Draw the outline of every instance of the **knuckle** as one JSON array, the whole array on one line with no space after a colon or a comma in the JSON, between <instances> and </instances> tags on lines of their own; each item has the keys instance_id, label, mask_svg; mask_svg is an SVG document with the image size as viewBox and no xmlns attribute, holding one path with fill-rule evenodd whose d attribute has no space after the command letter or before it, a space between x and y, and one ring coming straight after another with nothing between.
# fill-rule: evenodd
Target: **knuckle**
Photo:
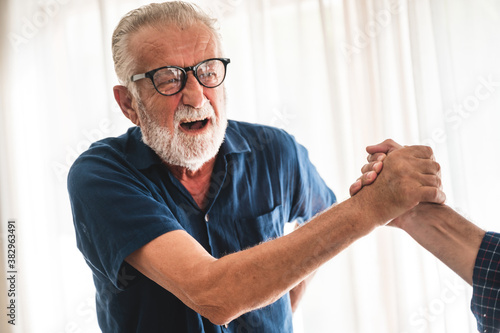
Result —
<instances>
[{"instance_id":1,"label":"knuckle","mask_svg":"<svg viewBox=\"0 0 500 333\"><path fill-rule=\"evenodd\" d=\"M376 153L369 155L368 162L375 162L381 154L382 153Z\"/></svg>"},{"instance_id":2,"label":"knuckle","mask_svg":"<svg viewBox=\"0 0 500 333\"><path fill-rule=\"evenodd\" d=\"M441 179L438 175L432 174L434 175L425 175L425 178L422 179L422 184L423 186L427 186L438 189L439 188L441 187Z\"/></svg>"},{"instance_id":3,"label":"knuckle","mask_svg":"<svg viewBox=\"0 0 500 333\"><path fill-rule=\"evenodd\" d=\"M434 178L434 183L436 187L436 188L440 188L442 184L441 183L441 178L437 175L435 175Z\"/></svg>"},{"instance_id":4,"label":"knuckle","mask_svg":"<svg viewBox=\"0 0 500 333\"><path fill-rule=\"evenodd\" d=\"M438 189L435 187L433 187L427 191L428 197L429 198L425 198L429 201L435 201L438 196Z\"/></svg>"},{"instance_id":5,"label":"knuckle","mask_svg":"<svg viewBox=\"0 0 500 333\"><path fill-rule=\"evenodd\" d=\"M362 179L362 183L365 184L368 182L369 182L370 178L369 173L365 173L364 175L363 173Z\"/></svg>"},{"instance_id":6,"label":"knuckle","mask_svg":"<svg viewBox=\"0 0 500 333\"><path fill-rule=\"evenodd\" d=\"M422 145L417 145L419 146L414 146L415 148L416 149L421 152L421 154L425 156L427 158L431 158L433 155L433 151L431 147Z\"/></svg>"},{"instance_id":7,"label":"knuckle","mask_svg":"<svg viewBox=\"0 0 500 333\"><path fill-rule=\"evenodd\" d=\"M422 146L426 155L430 157L434 156L433 155L433 151L431 147L429 146Z\"/></svg>"},{"instance_id":8,"label":"knuckle","mask_svg":"<svg viewBox=\"0 0 500 333\"><path fill-rule=\"evenodd\" d=\"M433 201L437 201L439 197L439 194L440 192L438 188L433 188L432 191L432 197Z\"/></svg>"},{"instance_id":9,"label":"knuckle","mask_svg":"<svg viewBox=\"0 0 500 333\"><path fill-rule=\"evenodd\" d=\"M437 176L436 176L436 184L438 188L442 188L440 187L444 185L443 184L441 180L441 177Z\"/></svg>"},{"instance_id":10,"label":"knuckle","mask_svg":"<svg viewBox=\"0 0 500 333\"><path fill-rule=\"evenodd\" d=\"M441 171L441 167L439 163L434 161L435 169L436 169L436 173L439 173Z\"/></svg>"}]
</instances>

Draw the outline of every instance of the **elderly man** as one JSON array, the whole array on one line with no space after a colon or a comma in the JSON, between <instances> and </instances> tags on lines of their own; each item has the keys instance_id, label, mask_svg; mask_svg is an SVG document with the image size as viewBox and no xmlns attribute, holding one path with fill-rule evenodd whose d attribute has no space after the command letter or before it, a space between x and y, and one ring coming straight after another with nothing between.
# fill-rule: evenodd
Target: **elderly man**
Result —
<instances>
[{"instance_id":1,"label":"elderly man","mask_svg":"<svg viewBox=\"0 0 500 333\"><path fill-rule=\"evenodd\" d=\"M439 166L432 158L432 151L426 147L407 147L389 155L384 162L384 171L373 184L346 201L334 206L336 199L309 161L306 150L284 131L268 127L227 120L223 82L230 59L223 58L222 46L213 20L191 5L179 1L145 6L131 12L121 20L113 35L113 53L116 70L121 85L114 88L114 95L123 112L136 126L120 137L106 139L93 144L72 166L68 181L78 245L93 273L99 324L103 332L292 332L292 310L296 305L304 288L304 281L319 267L356 240L422 202L442 203L445 195L440 191ZM282 237L284 223L310 221L290 234Z\"/></svg>"}]
</instances>

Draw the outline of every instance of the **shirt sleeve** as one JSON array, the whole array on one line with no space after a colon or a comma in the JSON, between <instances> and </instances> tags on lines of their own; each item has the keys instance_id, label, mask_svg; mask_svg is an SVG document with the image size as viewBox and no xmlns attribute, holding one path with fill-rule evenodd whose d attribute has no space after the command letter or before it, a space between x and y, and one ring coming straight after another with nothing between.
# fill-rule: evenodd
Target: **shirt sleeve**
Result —
<instances>
[{"instance_id":1,"label":"shirt sleeve","mask_svg":"<svg viewBox=\"0 0 500 333\"><path fill-rule=\"evenodd\" d=\"M164 233L182 228L169 209L154 192L153 188L149 186L146 178L117 154L109 151L95 153L100 149L93 149L79 158L72 167L68 176L68 188L72 209L78 247L94 273L110 280L116 288L122 289L119 282L119 271L126 257L133 252Z\"/></svg>"},{"instance_id":2,"label":"shirt sleeve","mask_svg":"<svg viewBox=\"0 0 500 333\"><path fill-rule=\"evenodd\" d=\"M291 137L293 147L296 157L294 164L292 168L293 172L286 176L292 179L291 183L292 187L290 190L292 206L289 221L296 221L300 223L304 223L319 213L328 208L336 202L336 197L332 190L328 187L309 158L307 149L298 143Z\"/></svg>"},{"instance_id":3,"label":"shirt sleeve","mask_svg":"<svg viewBox=\"0 0 500 333\"><path fill-rule=\"evenodd\" d=\"M482 241L475 263L473 274L473 294L471 304L471 308L477 320L477 325L479 332L499 332L500 328L500 233L487 232Z\"/></svg>"}]
</instances>

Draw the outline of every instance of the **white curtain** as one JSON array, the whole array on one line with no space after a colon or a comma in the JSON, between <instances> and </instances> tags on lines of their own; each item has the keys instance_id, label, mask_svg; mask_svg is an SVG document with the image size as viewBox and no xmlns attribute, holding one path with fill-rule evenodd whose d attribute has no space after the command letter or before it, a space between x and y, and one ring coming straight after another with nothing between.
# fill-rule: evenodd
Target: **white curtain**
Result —
<instances>
[{"instance_id":1,"label":"white curtain","mask_svg":"<svg viewBox=\"0 0 500 333\"><path fill-rule=\"evenodd\" d=\"M500 223L496 210L499 194L500 92L500 5L497 0L355 0L199 0L199 4L219 17L227 56L231 59L226 85L229 93L228 108L230 118L273 125L286 129L308 148L312 160L340 200L348 199L348 187L358 176L366 155L364 147L390 137L403 144L431 144L441 165L449 203L484 229L500 231ZM90 143L104 137L120 135L131 125L115 104L111 90L116 81L111 60L110 35L122 14L148 1L100 0L2 1L7 8L0 11L2 27L0 94L1 247L0 260L6 273L7 220L17 220L17 326L8 325L2 313L0 324L1 332L97 332L92 274L76 248L65 178L72 162ZM363 238L319 270L295 318L296 332L390 333L441 332L458 333L475 332L475 322L469 310L471 288L401 231L386 226ZM0 308L6 309L8 299L5 278L0 283Z\"/></svg>"}]
</instances>

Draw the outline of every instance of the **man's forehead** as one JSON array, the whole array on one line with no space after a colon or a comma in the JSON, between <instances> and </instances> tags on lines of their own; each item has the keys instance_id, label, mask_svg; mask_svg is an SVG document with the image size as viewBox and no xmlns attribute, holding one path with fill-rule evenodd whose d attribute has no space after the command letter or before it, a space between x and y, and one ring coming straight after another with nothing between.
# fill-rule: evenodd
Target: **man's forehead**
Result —
<instances>
[{"instance_id":1,"label":"man's forehead","mask_svg":"<svg viewBox=\"0 0 500 333\"><path fill-rule=\"evenodd\" d=\"M139 31L132 35L129 46L133 56L141 70L148 70L159 67L168 65L172 65L184 67L193 65L205 59L219 56L218 51L218 44L210 29L200 22L184 28L171 25L158 27L147 26L140 29Z\"/></svg>"}]
</instances>

